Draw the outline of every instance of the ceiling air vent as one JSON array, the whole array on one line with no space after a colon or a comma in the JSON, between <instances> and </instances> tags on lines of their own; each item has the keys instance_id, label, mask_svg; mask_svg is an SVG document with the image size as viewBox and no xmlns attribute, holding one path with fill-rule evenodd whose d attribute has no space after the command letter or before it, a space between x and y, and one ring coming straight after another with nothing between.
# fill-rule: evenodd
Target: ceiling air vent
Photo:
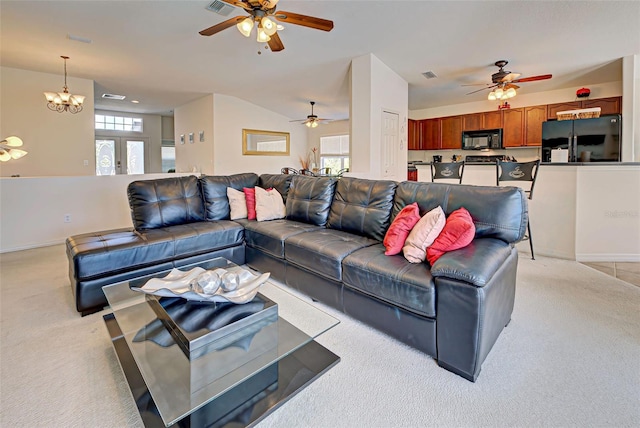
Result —
<instances>
[{"instance_id":1,"label":"ceiling air vent","mask_svg":"<svg viewBox=\"0 0 640 428\"><path fill-rule=\"evenodd\" d=\"M223 16L228 16L235 8L231 5L223 2L219 0L215 0L207 6L206 9L219 14Z\"/></svg>"},{"instance_id":2,"label":"ceiling air vent","mask_svg":"<svg viewBox=\"0 0 640 428\"><path fill-rule=\"evenodd\" d=\"M108 94L104 93L106 94L102 94L102 98L106 99L117 100L123 100L127 97L126 96L113 94Z\"/></svg>"},{"instance_id":3,"label":"ceiling air vent","mask_svg":"<svg viewBox=\"0 0 640 428\"><path fill-rule=\"evenodd\" d=\"M429 79L437 78L437 75L432 71L427 71L421 74L426 78Z\"/></svg>"}]
</instances>

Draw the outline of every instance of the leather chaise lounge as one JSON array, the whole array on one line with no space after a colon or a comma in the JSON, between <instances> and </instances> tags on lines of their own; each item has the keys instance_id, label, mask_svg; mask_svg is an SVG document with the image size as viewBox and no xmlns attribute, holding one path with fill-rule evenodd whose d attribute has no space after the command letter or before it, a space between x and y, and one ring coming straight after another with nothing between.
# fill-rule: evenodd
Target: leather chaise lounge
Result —
<instances>
[{"instance_id":1,"label":"leather chaise lounge","mask_svg":"<svg viewBox=\"0 0 640 428\"><path fill-rule=\"evenodd\" d=\"M285 175L243 173L229 176L192 176L133 182L127 187L134 229L122 229L72 236L66 241L71 283L78 311L84 315L101 310L107 303L100 287L150 273L165 274L169 269L216 257L223 257L263 272L270 272L273 278L374 327L434 357L439 365L471 381L476 381L482 364L502 330L509 322L513 310L518 255L514 245L524 237L528 216L527 201L521 189L514 187L491 187L344 178L338 179ZM416 201L422 214L440 205L447 214L463 206L472 216L476 230L475 238L467 247L446 253L434 263L409 263L402 255L386 256L382 241L391 222L403 207ZM231 221L226 187L238 189L255 186L276 188L285 202L286 218L260 222L246 219Z\"/></svg>"}]
</instances>

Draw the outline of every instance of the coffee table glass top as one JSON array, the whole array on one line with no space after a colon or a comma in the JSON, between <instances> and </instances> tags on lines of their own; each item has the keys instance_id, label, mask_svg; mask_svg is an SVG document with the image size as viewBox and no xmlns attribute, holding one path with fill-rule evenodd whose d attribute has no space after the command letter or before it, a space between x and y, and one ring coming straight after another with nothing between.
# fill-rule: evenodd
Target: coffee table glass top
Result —
<instances>
[{"instance_id":1,"label":"coffee table glass top","mask_svg":"<svg viewBox=\"0 0 640 428\"><path fill-rule=\"evenodd\" d=\"M169 270L133 280L102 287L124 337L165 424L169 426L228 391L234 387L308 343L337 324L338 320L285 290L269 279L260 289L260 294L278 304L278 316L246 328L246 334L234 342L223 338L209 346L210 351L197 358L188 358L162 323L144 294L130 290L130 286L141 287L150 277L165 277ZM203 262L184 266L178 269L185 271L197 266L207 269L223 268L237 271L243 269L221 257Z\"/></svg>"}]
</instances>

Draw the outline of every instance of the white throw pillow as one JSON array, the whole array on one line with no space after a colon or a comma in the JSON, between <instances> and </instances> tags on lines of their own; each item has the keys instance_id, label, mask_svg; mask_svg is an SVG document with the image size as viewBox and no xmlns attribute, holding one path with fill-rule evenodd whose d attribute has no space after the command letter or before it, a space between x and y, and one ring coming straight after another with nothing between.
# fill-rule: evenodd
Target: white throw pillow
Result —
<instances>
[{"instance_id":1,"label":"white throw pillow","mask_svg":"<svg viewBox=\"0 0 640 428\"><path fill-rule=\"evenodd\" d=\"M412 229L404 244L403 251L404 256L410 263L420 263L425 261L426 257L426 251L427 247L431 246L445 226L446 220L446 216L442 208L438 206L425 214Z\"/></svg>"},{"instance_id":2,"label":"white throw pillow","mask_svg":"<svg viewBox=\"0 0 640 428\"><path fill-rule=\"evenodd\" d=\"M244 192L234 189L230 187L227 187L227 194L229 202L230 208L230 220L242 219L247 218L248 214L247 211L246 200Z\"/></svg>"},{"instance_id":3,"label":"white throw pillow","mask_svg":"<svg viewBox=\"0 0 640 428\"><path fill-rule=\"evenodd\" d=\"M255 187L256 207L256 213L257 221L271 220L284 218L286 214L286 209L282 197L279 192L275 189L266 190L257 186Z\"/></svg>"}]
</instances>

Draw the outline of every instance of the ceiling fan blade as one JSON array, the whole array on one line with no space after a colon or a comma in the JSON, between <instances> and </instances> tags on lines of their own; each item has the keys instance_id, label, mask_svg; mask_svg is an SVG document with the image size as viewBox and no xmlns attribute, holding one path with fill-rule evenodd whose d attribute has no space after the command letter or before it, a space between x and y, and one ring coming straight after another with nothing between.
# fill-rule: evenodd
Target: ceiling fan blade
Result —
<instances>
[{"instance_id":1,"label":"ceiling fan blade","mask_svg":"<svg viewBox=\"0 0 640 428\"><path fill-rule=\"evenodd\" d=\"M299 25L320 30L327 31L327 32L332 30L334 25L333 21L310 16L303 15L289 12L279 11L274 14L274 17L279 21L292 24Z\"/></svg>"},{"instance_id":2,"label":"ceiling fan blade","mask_svg":"<svg viewBox=\"0 0 640 428\"><path fill-rule=\"evenodd\" d=\"M284 46L278 34L274 32L274 34L270 36L270 40L268 42L269 48L270 48L272 52L276 52L284 50Z\"/></svg>"},{"instance_id":3,"label":"ceiling fan blade","mask_svg":"<svg viewBox=\"0 0 640 428\"><path fill-rule=\"evenodd\" d=\"M475 91L470 92L465 95L468 95L472 94L488 89L493 88L499 86L499 84L495 84L493 85L485 87L487 88L482 88Z\"/></svg>"},{"instance_id":4,"label":"ceiling fan blade","mask_svg":"<svg viewBox=\"0 0 640 428\"><path fill-rule=\"evenodd\" d=\"M476 83L472 84L463 84L459 86L483 86L485 85L488 86L492 84L484 83Z\"/></svg>"},{"instance_id":5,"label":"ceiling fan blade","mask_svg":"<svg viewBox=\"0 0 640 428\"><path fill-rule=\"evenodd\" d=\"M514 89L518 89L521 87L519 86L511 83L507 83L506 85L505 83L504 89L508 89L512 88Z\"/></svg>"},{"instance_id":6,"label":"ceiling fan blade","mask_svg":"<svg viewBox=\"0 0 640 428\"><path fill-rule=\"evenodd\" d=\"M230 4L234 6L240 7L246 10L252 10L251 6L248 4L240 0L220 0L226 3Z\"/></svg>"},{"instance_id":7,"label":"ceiling fan blade","mask_svg":"<svg viewBox=\"0 0 640 428\"><path fill-rule=\"evenodd\" d=\"M525 82L537 81L542 80L546 80L552 78L552 74L548 74L544 75L541 75L528 77L517 79L512 81L512 83Z\"/></svg>"},{"instance_id":8,"label":"ceiling fan blade","mask_svg":"<svg viewBox=\"0 0 640 428\"><path fill-rule=\"evenodd\" d=\"M246 18L245 16L238 16L222 22L199 32L202 36L210 36L235 25Z\"/></svg>"}]
</instances>

